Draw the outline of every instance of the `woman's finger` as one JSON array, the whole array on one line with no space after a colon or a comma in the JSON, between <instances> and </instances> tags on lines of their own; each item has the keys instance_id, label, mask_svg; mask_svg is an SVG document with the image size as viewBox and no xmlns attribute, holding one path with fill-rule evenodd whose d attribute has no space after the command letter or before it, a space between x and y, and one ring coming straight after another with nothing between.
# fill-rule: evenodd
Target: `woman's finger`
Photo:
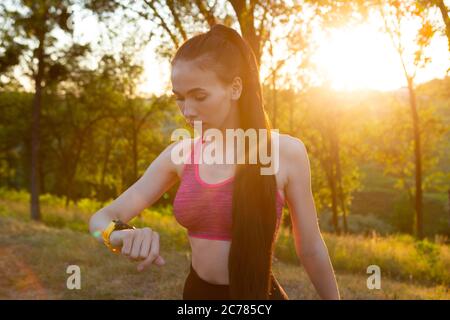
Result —
<instances>
[{"instance_id":1,"label":"woman's finger","mask_svg":"<svg viewBox=\"0 0 450 320\"><path fill-rule=\"evenodd\" d=\"M123 236L123 241L122 239L123 244L121 252L123 255L128 256L131 254L132 245L133 245L134 234L134 230L129 232Z\"/></svg>"},{"instance_id":2,"label":"woman's finger","mask_svg":"<svg viewBox=\"0 0 450 320\"><path fill-rule=\"evenodd\" d=\"M159 253L160 246L159 241L159 235L156 231L152 233L152 238L150 250L148 257L142 262L137 266L138 271L141 271L152 264L154 260L160 258Z\"/></svg>"},{"instance_id":3,"label":"woman's finger","mask_svg":"<svg viewBox=\"0 0 450 320\"><path fill-rule=\"evenodd\" d=\"M130 258L135 260L139 258L139 256L141 248L142 243L144 239L145 235L142 229L137 229L133 231L135 234L131 251L130 256Z\"/></svg>"},{"instance_id":4,"label":"woman's finger","mask_svg":"<svg viewBox=\"0 0 450 320\"><path fill-rule=\"evenodd\" d=\"M144 238L142 243L139 257L142 259L146 259L149 254L151 244L152 240L152 230L149 228L143 228L142 231L144 235Z\"/></svg>"}]
</instances>

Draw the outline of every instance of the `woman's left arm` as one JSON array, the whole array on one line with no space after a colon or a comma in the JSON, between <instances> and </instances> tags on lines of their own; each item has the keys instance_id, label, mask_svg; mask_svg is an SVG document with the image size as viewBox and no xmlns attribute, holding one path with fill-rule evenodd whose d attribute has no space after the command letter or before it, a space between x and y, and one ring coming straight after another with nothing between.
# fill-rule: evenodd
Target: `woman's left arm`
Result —
<instances>
[{"instance_id":1,"label":"woman's left arm","mask_svg":"<svg viewBox=\"0 0 450 320\"><path fill-rule=\"evenodd\" d=\"M306 148L302 141L296 138L290 137L286 151L286 164L288 167L288 175L287 184L285 188L287 202L292 222L295 246L297 254L311 281L322 299L340 299L338 288L332 265L329 256L327 248L321 235L317 219L317 214L312 193L311 182L310 164Z\"/></svg>"}]
</instances>

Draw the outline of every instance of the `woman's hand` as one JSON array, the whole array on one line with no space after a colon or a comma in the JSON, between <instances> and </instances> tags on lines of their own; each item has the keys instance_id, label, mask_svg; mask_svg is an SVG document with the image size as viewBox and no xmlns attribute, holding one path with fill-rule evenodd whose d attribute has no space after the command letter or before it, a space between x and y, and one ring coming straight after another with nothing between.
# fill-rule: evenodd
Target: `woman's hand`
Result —
<instances>
[{"instance_id":1,"label":"woman's hand","mask_svg":"<svg viewBox=\"0 0 450 320\"><path fill-rule=\"evenodd\" d=\"M113 231L110 236L110 242L113 247L123 246L120 253L133 260L143 261L138 264L137 269L139 272L153 263L159 266L165 265L165 261L159 254L160 245L158 233L149 228L141 228L139 229L130 229Z\"/></svg>"}]
</instances>

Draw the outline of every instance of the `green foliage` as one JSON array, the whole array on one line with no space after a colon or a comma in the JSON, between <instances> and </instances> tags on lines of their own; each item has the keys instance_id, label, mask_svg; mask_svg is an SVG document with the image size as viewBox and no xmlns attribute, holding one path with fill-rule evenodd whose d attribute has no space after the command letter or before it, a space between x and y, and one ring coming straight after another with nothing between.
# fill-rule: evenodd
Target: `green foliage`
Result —
<instances>
[{"instance_id":1,"label":"green foliage","mask_svg":"<svg viewBox=\"0 0 450 320\"><path fill-rule=\"evenodd\" d=\"M28 202L30 199L30 194L25 190L17 190L9 189L4 187L0 187L0 198L3 199L11 201L22 202Z\"/></svg>"},{"instance_id":2,"label":"green foliage","mask_svg":"<svg viewBox=\"0 0 450 320\"><path fill-rule=\"evenodd\" d=\"M413 234L414 218L414 214L413 216L414 210L411 201L412 201L411 197L405 194L395 203L394 209L390 218L391 223L398 231Z\"/></svg>"}]
</instances>

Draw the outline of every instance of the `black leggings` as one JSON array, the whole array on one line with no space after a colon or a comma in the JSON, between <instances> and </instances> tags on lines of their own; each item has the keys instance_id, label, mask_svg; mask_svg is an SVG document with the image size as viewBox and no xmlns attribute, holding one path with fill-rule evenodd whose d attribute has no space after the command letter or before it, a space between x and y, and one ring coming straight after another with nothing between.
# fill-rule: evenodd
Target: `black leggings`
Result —
<instances>
[{"instance_id":1,"label":"black leggings","mask_svg":"<svg viewBox=\"0 0 450 320\"><path fill-rule=\"evenodd\" d=\"M196 271L194 269L191 261L190 267L190 271L188 277L186 278L183 290L183 300L230 300L229 291L229 285L212 284L200 278ZM272 281L272 288L269 300L289 300L289 299L286 293L279 283L271 273Z\"/></svg>"}]
</instances>

